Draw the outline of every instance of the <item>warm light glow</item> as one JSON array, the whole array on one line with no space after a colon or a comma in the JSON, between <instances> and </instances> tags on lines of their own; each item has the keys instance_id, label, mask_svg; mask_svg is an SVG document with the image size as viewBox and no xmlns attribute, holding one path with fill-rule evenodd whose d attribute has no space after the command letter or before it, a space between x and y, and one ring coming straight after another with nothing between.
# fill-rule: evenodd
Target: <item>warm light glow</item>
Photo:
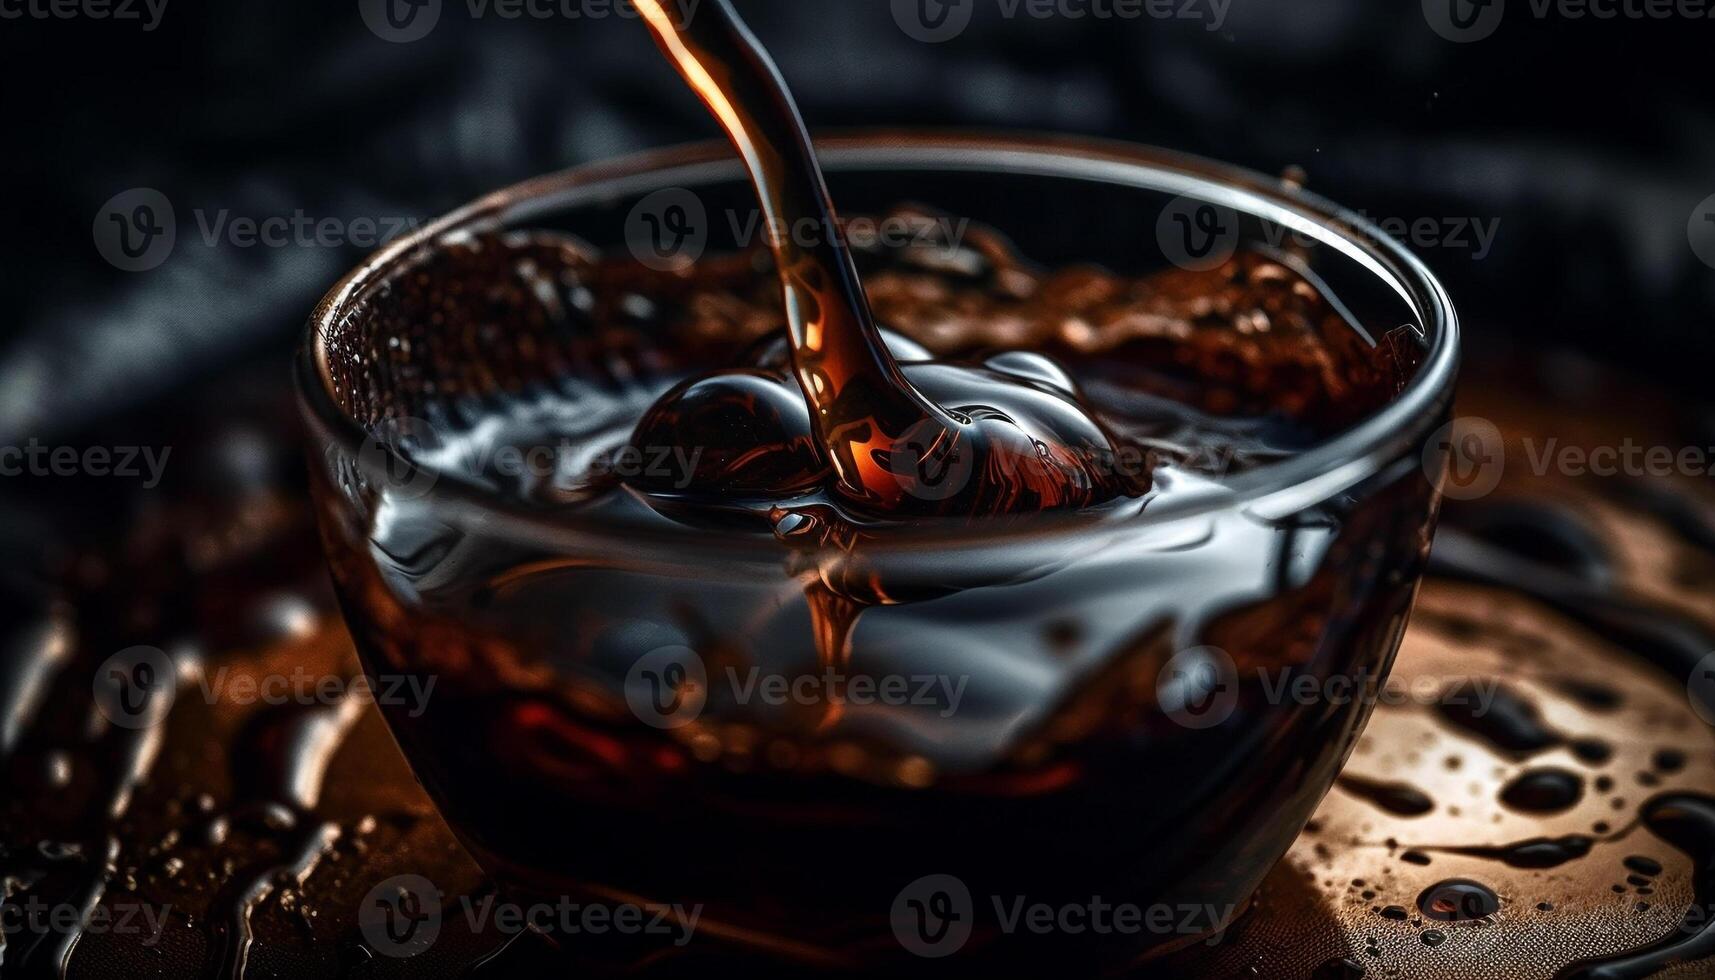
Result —
<instances>
[{"instance_id":1,"label":"warm light glow","mask_svg":"<svg viewBox=\"0 0 1715 980\"><path fill-rule=\"evenodd\" d=\"M691 84L731 137L753 178L760 180L762 176L761 165L751 141L747 137L742 117L722 92L719 85L681 40L671 18L659 0L637 0L637 7L660 44L679 67L686 80Z\"/></svg>"}]
</instances>

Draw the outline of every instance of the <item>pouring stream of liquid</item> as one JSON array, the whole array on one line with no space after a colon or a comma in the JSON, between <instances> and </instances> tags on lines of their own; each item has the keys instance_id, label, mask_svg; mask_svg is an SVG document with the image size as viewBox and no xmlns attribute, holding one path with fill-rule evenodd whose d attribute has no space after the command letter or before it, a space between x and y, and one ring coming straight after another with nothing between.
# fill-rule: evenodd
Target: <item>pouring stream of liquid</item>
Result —
<instances>
[{"instance_id":1,"label":"pouring stream of liquid","mask_svg":"<svg viewBox=\"0 0 1715 980\"><path fill-rule=\"evenodd\" d=\"M840 241L836 213L800 114L778 69L726 0L703 3L694 17L676 18L661 0L639 0L638 7L662 51L718 120L738 152L760 200L783 291L796 377L809 403L818 442L829 457L843 495L889 507L902 492L898 479L877 462L877 455L895 451L904 433L931 433L929 455L955 452L961 428L957 420L914 388L890 354L874 321L850 253Z\"/></svg>"}]
</instances>

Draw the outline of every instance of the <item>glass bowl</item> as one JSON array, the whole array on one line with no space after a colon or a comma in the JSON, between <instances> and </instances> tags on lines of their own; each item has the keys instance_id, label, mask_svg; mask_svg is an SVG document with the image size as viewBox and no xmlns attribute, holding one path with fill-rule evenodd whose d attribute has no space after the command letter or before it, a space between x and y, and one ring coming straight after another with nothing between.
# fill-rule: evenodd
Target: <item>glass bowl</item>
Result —
<instances>
[{"instance_id":1,"label":"glass bowl","mask_svg":"<svg viewBox=\"0 0 1715 980\"><path fill-rule=\"evenodd\" d=\"M1437 512L1458 340L1450 301L1421 263L1361 218L1284 181L1155 149L1082 140L889 133L829 138L818 145L834 198L847 217L915 200L1001 229L1043 266L1095 263L1122 273L1217 268L1236 248L1276 254L1345 305L1351 368L1395 378L1386 399L1285 459L1200 481L1120 519L926 524L859 548L802 551L770 535L531 504L436 463L461 432L567 382L540 356L542 316L515 295L478 331L453 329L400 300L410 276L433 286L437 261L486 237L522 228L572 233L601 248L639 250L639 227L660 231L663 202L680 202L678 258L725 253L743 237L754 202L726 146L697 145L573 169L493 193L385 248L341 281L315 309L297 367L319 521L347 620L378 692L400 676L434 686L427 707L381 704L401 747L464 844L512 894L701 909L692 943L643 935L576 936L578 954L612 967L756 958L808 969L924 969L950 955L979 966L1111 967L1220 937L1326 794L1370 713L1405 626ZM1104 907L1137 909L1096 929L1067 930ZM1011 917L1010 910L1041 904L1090 914ZM630 378L643 404L673 376ZM848 643L828 656L829 624L849 629Z\"/></svg>"}]
</instances>

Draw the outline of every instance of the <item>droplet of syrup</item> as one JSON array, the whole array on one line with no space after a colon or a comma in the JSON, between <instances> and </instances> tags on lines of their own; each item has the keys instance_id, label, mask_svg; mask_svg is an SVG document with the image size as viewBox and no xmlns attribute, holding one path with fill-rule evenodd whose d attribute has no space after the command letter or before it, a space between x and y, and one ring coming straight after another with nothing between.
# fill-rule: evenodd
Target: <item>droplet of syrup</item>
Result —
<instances>
[{"instance_id":1,"label":"droplet of syrup","mask_svg":"<svg viewBox=\"0 0 1715 980\"><path fill-rule=\"evenodd\" d=\"M1524 771L1501 790L1500 800L1512 809L1528 813L1552 813L1566 810L1576 805L1583 796L1584 788L1583 778L1576 773L1557 767L1546 767Z\"/></svg>"},{"instance_id":2,"label":"droplet of syrup","mask_svg":"<svg viewBox=\"0 0 1715 980\"><path fill-rule=\"evenodd\" d=\"M1481 919L1496 914L1500 907L1499 898L1489 887L1468 879L1448 879L1432 885L1421 894L1418 900L1418 906L1424 916L1435 921L1450 922Z\"/></svg>"},{"instance_id":3,"label":"droplet of syrup","mask_svg":"<svg viewBox=\"0 0 1715 980\"><path fill-rule=\"evenodd\" d=\"M1656 860L1641 856L1629 856L1623 860L1624 866L1630 870L1639 874L1652 877L1660 875L1663 869L1661 864Z\"/></svg>"},{"instance_id":4,"label":"droplet of syrup","mask_svg":"<svg viewBox=\"0 0 1715 980\"><path fill-rule=\"evenodd\" d=\"M1442 718L1456 727L1510 754L1522 756L1537 753L1561 744L1562 738L1544 724L1533 704L1507 689L1496 687L1487 704L1477 697L1443 697L1437 706Z\"/></svg>"},{"instance_id":5,"label":"droplet of syrup","mask_svg":"<svg viewBox=\"0 0 1715 980\"><path fill-rule=\"evenodd\" d=\"M1342 775L1338 782L1342 788L1390 813L1408 817L1425 815L1434 809L1434 802L1427 794L1405 783L1374 781L1351 775Z\"/></svg>"},{"instance_id":6,"label":"droplet of syrup","mask_svg":"<svg viewBox=\"0 0 1715 980\"><path fill-rule=\"evenodd\" d=\"M1594 838L1582 835L1568 835L1554 838L1538 837L1498 846L1477 846L1449 848L1448 852L1466 856L1497 860L1510 867L1525 869L1546 869L1560 866L1588 855L1594 844Z\"/></svg>"}]
</instances>

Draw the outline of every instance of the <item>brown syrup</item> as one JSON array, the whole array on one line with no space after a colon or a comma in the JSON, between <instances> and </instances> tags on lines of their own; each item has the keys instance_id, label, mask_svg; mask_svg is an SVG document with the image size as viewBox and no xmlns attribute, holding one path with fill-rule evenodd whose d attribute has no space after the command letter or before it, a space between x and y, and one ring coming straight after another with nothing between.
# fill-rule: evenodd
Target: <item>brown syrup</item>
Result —
<instances>
[{"instance_id":1,"label":"brown syrup","mask_svg":"<svg viewBox=\"0 0 1715 980\"><path fill-rule=\"evenodd\" d=\"M1113 452L1112 440L1082 407L1062 371L1036 353L1008 353L979 364L936 362L900 363L884 343L851 254L835 234L801 237L781 230L801 227L836 228L838 219L796 104L770 58L724 0L709 3L693 17L673 18L658 0L642 0L639 8L662 50L724 128L743 161L762 208L788 319L791 369L806 406L801 414L763 386L786 379L752 368L702 377L666 395L639 438L684 438L700 429L700 414L755 402L756 414L739 422L760 449L799 441L806 428L831 471L839 499L867 511L893 515L990 515L1083 507L1140 488L1124 485L1091 464ZM694 487L701 492L760 483L770 490L789 490L809 473L800 464L776 475L780 460L767 451L740 457Z\"/></svg>"}]
</instances>

